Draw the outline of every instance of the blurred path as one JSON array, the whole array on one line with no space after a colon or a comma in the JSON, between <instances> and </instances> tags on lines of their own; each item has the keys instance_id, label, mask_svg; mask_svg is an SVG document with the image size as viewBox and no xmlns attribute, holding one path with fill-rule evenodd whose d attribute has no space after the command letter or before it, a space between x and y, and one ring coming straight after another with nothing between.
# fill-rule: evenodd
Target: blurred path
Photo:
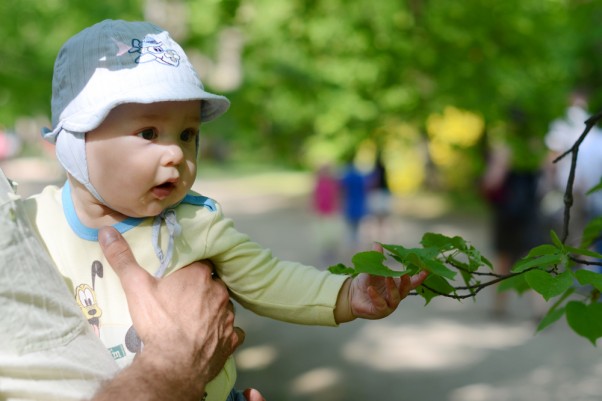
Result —
<instances>
[{"instance_id":1,"label":"blurred path","mask_svg":"<svg viewBox=\"0 0 602 401\"><path fill-rule=\"evenodd\" d=\"M370 401L374 400L473 401L598 401L602 392L602 351L568 329L563 321L539 334L534 333L532 299L528 294L520 298L513 293L509 318L497 320L490 316L491 291L478 294L477 302L436 299L424 308L423 300L413 297L403 302L396 314L382 321L356 321L337 328L309 327L287 324L256 316L241 308L237 310L238 322L247 332L246 342L237 353L239 368L239 388L253 386L259 388L269 401ZM234 218L237 227L280 257L320 266L317 249L312 240L312 217L305 193L286 193L273 189L258 190L257 185L246 186L239 183L205 181L199 184L198 190L222 201L226 213ZM485 254L489 255L487 223L482 217L456 214L436 216L442 205L435 199L403 200L399 206L401 214L395 217L388 242L415 246L424 232L431 231L451 235L459 235L468 240ZM341 255L346 263L349 255ZM365 245L368 250L370 243L367 239Z\"/></svg>"},{"instance_id":2,"label":"blurred path","mask_svg":"<svg viewBox=\"0 0 602 401\"><path fill-rule=\"evenodd\" d=\"M571 332L563 321L535 336L530 297L519 298L513 294L511 316L503 320L492 319L489 314L491 292L481 292L476 302L435 299L425 308L421 299L412 297L405 301L394 315L382 321L356 321L337 328L310 327L287 324L256 316L241 308L237 309L238 322L247 332L246 342L237 353L240 388L251 386L259 388L269 401L361 401L384 400L409 401L586 401L599 400L602 393L602 351ZM301 174L265 174L242 179L204 180L197 184L196 190L221 201L227 215L234 218L237 228L251 235L254 240L271 249L277 256L320 266L318 247L313 240L313 217L306 197L311 178ZM445 208L437 198L403 199L398 206L398 215L393 219L386 242L415 246L425 231L462 236L488 256L488 224L482 217L463 214L439 214ZM40 189L45 182L62 182L63 178L53 170L54 166L37 163L4 163L1 168L20 181L19 193L26 196ZM370 229L365 229L365 250L370 248ZM347 263L350 255L342 246L341 261Z\"/></svg>"}]
</instances>

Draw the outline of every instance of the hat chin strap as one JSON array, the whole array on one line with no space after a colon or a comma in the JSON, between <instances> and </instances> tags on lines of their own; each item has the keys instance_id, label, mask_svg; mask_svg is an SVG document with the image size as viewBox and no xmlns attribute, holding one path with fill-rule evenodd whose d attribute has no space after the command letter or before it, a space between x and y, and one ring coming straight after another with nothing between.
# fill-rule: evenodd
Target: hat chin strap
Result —
<instances>
[{"instance_id":1,"label":"hat chin strap","mask_svg":"<svg viewBox=\"0 0 602 401\"><path fill-rule=\"evenodd\" d=\"M100 202L104 205L109 207L91 183L89 179L85 147L85 133L67 131L63 129L59 133L56 140L56 154L59 161L66 171L79 182L84 185L89 192Z\"/></svg>"}]
</instances>

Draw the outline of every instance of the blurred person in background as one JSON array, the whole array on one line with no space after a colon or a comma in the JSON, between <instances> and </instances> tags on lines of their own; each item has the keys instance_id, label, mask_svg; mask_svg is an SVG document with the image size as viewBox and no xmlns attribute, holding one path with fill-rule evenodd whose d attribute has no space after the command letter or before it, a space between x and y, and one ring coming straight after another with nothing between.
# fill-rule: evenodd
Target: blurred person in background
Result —
<instances>
[{"instance_id":1,"label":"blurred person in background","mask_svg":"<svg viewBox=\"0 0 602 401\"><path fill-rule=\"evenodd\" d=\"M21 139L15 134L5 130L0 127L0 161L8 159L13 157L17 155L21 149L22 146Z\"/></svg>"},{"instance_id":2,"label":"blurred person in background","mask_svg":"<svg viewBox=\"0 0 602 401\"><path fill-rule=\"evenodd\" d=\"M314 186L312 196L312 201L313 211L316 218L314 226L314 233L315 245L319 250L321 262L327 265L335 264L338 261L341 232L340 221L340 213L341 193L339 180L335 173L331 164L325 164L320 166L315 175Z\"/></svg>"},{"instance_id":3,"label":"blurred person in background","mask_svg":"<svg viewBox=\"0 0 602 401\"><path fill-rule=\"evenodd\" d=\"M550 219L552 227L560 234L562 230L564 205L563 197L567 184L571 166L571 154L568 154L554 164L554 160L567 151L572 147L586 128L585 121L590 118L588 107L587 97L583 91L573 91L569 97L569 104L564 116L553 121L545 138L545 143L550 152L545 166L546 178L547 213ZM602 216L602 190L588 194L588 191L601 182L602 174L602 130L594 125L584 139L579 148L573 186L573 204L571 208L571 218L568 242L572 245L577 245L586 224L594 219ZM598 253L602 253L602 242L599 238L594 244L594 248Z\"/></svg>"},{"instance_id":4,"label":"blurred person in background","mask_svg":"<svg viewBox=\"0 0 602 401\"><path fill-rule=\"evenodd\" d=\"M389 187L386 167L383 160L382 153L378 151L374 166L369 178L370 181L368 197L368 202L369 212L375 223L376 232L373 236L377 240L381 242L387 242L388 230L387 224L391 213L392 203L392 199L391 192Z\"/></svg>"},{"instance_id":5,"label":"blurred person in background","mask_svg":"<svg viewBox=\"0 0 602 401\"><path fill-rule=\"evenodd\" d=\"M356 252L361 248L360 239L360 232L362 223L368 214L368 200L369 180L367 176L360 171L354 162L353 158L350 158L344 168L341 178L342 208L343 214L348 230L348 247L352 252Z\"/></svg>"},{"instance_id":6,"label":"blurred person in background","mask_svg":"<svg viewBox=\"0 0 602 401\"><path fill-rule=\"evenodd\" d=\"M486 135L487 147L486 168L481 180L481 191L491 211L492 220L491 225L491 241L494 254L494 268L498 274L506 275L510 273L512 266L532 248L540 243L542 231L539 215L539 187L540 171L531 166L521 165L524 159L516 149L527 147L518 140L525 118L522 112L512 109L510 131L504 138L491 138L491 135ZM507 314L508 293L496 291L494 298L493 311L494 316L501 317Z\"/></svg>"}]
</instances>

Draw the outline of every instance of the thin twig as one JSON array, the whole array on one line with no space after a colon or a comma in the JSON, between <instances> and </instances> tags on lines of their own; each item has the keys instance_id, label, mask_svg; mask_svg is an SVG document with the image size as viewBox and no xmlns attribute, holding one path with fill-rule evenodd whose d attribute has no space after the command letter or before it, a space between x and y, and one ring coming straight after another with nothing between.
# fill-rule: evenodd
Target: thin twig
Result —
<instances>
[{"instance_id":1,"label":"thin twig","mask_svg":"<svg viewBox=\"0 0 602 401\"><path fill-rule=\"evenodd\" d=\"M571 155L571 164L564 196L564 206L565 204L564 214L563 231L561 241L565 243L569 234L570 210L573 204L573 188L579 147L591 129L602 117L602 112L598 112L598 113L589 118L585 122L586 127L583 132L571 148L552 161L556 163L565 157L570 153Z\"/></svg>"},{"instance_id":2,"label":"thin twig","mask_svg":"<svg viewBox=\"0 0 602 401\"><path fill-rule=\"evenodd\" d=\"M581 259L573 257L570 257L570 260L583 265L598 266L602 266L602 262L597 261L593 261Z\"/></svg>"},{"instance_id":3,"label":"thin twig","mask_svg":"<svg viewBox=\"0 0 602 401\"><path fill-rule=\"evenodd\" d=\"M436 294L445 297L459 300L468 298L473 297L478 293L484 289L490 286L494 285L503 281L507 279L521 275L533 270L539 269L535 266L516 273L512 273L501 275L497 275L497 278L486 282L477 284L470 286L462 286L454 287L454 291L470 291L470 294L462 294L460 295L456 293L452 295L443 293L428 286L424 284L421 286ZM546 271L549 273L556 271L556 267ZM416 291L409 294L412 295L419 295ZM471 273L475 274L476 272Z\"/></svg>"}]
</instances>

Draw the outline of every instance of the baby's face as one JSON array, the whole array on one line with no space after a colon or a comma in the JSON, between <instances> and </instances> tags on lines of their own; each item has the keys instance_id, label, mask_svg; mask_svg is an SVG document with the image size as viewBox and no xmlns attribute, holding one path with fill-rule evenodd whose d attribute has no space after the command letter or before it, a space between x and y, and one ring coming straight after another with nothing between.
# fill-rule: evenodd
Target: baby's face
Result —
<instances>
[{"instance_id":1,"label":"baby's face","mask_svg":"<svg viewBox=\"0 0 602 401\"><path fill-rule=\"evenodd\" d=\"M180 201L193 185L196 174L196 144L200 126L200 101L171 101L146 104L129 103L120 105L114 108L100 126L86 134L86 154L90 181L109 206L121 214L132 217L144 217L157 215L166 208Z\"/></svg>"}]
</instances>

